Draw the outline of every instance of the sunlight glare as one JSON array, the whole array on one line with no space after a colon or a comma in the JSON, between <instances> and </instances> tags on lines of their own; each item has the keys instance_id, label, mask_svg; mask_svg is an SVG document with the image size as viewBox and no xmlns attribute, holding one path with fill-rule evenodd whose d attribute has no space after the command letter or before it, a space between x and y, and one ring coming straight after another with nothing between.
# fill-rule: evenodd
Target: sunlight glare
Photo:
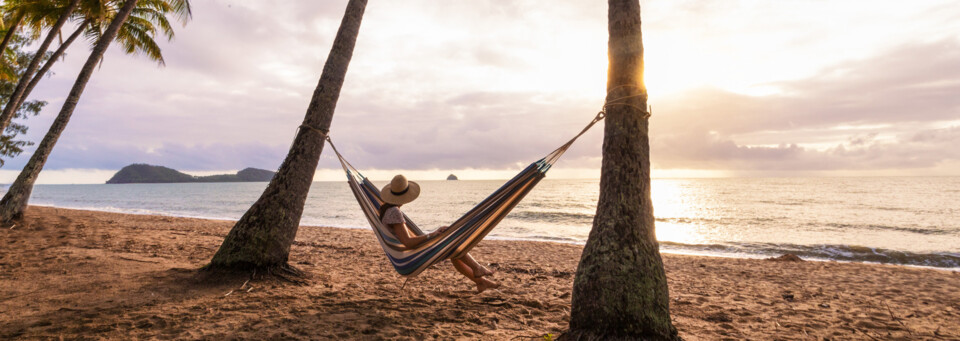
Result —
<instances>
[{"instance_id":1,"label":"sunlight glare","mask_svg":"<svg viewBox=\"0 0 960 341\"><path fill-rule=\"evenodd\" d=\"M659 219L656 223L656 232L658 241L688 244L694 244L703 243L705 240L691 224L682 224L672 223L670 219L677 217L685 217L690 216L688 210L688 197L693 194L686 191L682 187L680 182L668 180L655 180L651 182L652 190L652 196L654 207L654 215Z\"/></svg>"}]
</instances>

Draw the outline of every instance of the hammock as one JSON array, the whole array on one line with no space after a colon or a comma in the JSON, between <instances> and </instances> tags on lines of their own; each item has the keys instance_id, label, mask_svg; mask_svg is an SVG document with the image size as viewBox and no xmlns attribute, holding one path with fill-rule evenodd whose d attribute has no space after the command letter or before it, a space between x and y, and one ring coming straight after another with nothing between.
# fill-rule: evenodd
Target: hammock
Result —
<instances>
[{"instance_id":1,"label":"hammock","mask_svg":"<svg viewBox=\"0 0 960 341\"><path fill-rule=\"evenodd\" d=\"M347 161L343 157L337 150L329 136L326 137L337 156L346 174L351 189L388 258L398 273L406 277L415 276L432 265L447 259L456 259L462 257L481 241L538 183L550 168L575 141L595 124L604 118L602 110L582 131L566 143L536 162L532 163L469 211L450 225L448 229L414 248L407 248L380 219L379 209L384 203L380 196L380 190ZM405 224L417 236L425 233L404 213Z\"/></svg>"}]
</instances>

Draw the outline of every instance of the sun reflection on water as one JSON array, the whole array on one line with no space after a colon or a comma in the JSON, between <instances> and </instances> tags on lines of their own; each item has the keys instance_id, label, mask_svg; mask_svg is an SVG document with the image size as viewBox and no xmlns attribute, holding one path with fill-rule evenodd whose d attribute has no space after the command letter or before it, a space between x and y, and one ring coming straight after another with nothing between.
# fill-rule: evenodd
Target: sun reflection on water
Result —
<instances>
[{"instance_id":1,"label":"sun reflection on water","mask_svg":"<svg viewBox=\"0 0 960 341\"><path fill-rule=\"evenodd\" d=\"M700 224L678 223L674 221L682 221L681 217L690 217L693 206L699 198L691 197L692 192L686 189L684 183L663 179L652 180L651 186L654 214L657 218L656 227L656 233L658 241L688 244L700 244L706 241L701 232Z\"/></svg>"}]
</instances>

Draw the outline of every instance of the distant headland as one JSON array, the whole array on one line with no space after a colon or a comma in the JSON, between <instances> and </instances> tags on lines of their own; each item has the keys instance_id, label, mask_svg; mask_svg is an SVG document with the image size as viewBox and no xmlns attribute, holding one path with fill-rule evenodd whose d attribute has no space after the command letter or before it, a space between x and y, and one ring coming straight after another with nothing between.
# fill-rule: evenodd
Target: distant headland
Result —
<instances>
[{"instance_id":1,"label":"distant headland","mask_svg":"<svg viewBox=\"0 0 960 341\"><path fill-rule=\"evenodd\" d=\"M144 164L131 164L121 169L110 179L105 183L110 184L151 183L167 183L216 182L265 182L271 180L276 172L261 169L251 168L246 168L234 174L225 174L206 176L193 176L167 167Z\"/></svg>"},{"instance_id":2,"label":"distant headland","mask_svg":"<svg viewBox=\"0 0 960 341\"><path fill-rule=\"evenodd\" d=\"M452 174L450 174L447 178L446 180L458 180L458 177L456 175Z\"/></svg>"}]
</instances>

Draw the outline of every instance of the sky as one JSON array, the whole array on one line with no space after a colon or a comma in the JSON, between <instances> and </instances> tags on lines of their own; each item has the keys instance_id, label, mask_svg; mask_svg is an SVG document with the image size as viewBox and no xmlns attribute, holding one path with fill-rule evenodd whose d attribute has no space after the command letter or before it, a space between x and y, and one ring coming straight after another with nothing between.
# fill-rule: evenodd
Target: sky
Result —
<instances>
[{"instance_id":1,"label":"sky","mask_svg":"<svg viewBox=\"0 0 960 341\"><path fill-rule=\"evenodd\" d=\"M834 0L642 0L642 13L647 85L653 110L650 130L653 177L786 176L960 176L960 8L955 1L921 0L911 2ZM606 94L606 4L601 1L370 0L331 128L331 138L347 159L372 179L386 179L401 171L413 179L442 179L452 172L462 179L507 178L568 140L596 115ZM347 0L260 1L194 0L192 20L170 41L160 43L167 63L162 67L142 56L126 55L114 45L93 77L37 183L102 183L121 167L135 162L162 165L198 175L231 172L247 167L276 169L285 155L304 114L343 13ZM59 110L92 44L76 44L31 96L50 102L39 116L28 119L28 140L39 141ZM599 178L603 123L582 137L551 171L551 178ZM327 148L320 162L316 180L343 180L337 160ZM29 149L0 168L0 182L11 183L33 151Z\"/></svg>"}]
</instances>

